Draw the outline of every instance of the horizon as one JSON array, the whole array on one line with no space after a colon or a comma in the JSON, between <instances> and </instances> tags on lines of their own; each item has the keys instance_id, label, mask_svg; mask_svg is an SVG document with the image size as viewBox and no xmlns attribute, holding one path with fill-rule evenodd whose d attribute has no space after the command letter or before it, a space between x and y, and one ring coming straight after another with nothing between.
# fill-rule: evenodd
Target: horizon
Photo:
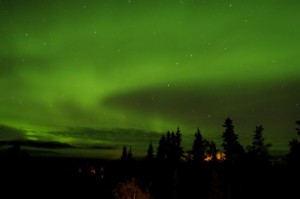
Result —
<instances>
[{"instance_id":1,"label":"horizon","mask_svg":"<svg viewBox=\"0 0 300 199\"><path fill-rule=\"evenodd\" d=\"M58 141L32 140L21 138L14 140L0 141L0 151L4 152L9 149L13 146L17 145L21 147L21 151L25 151L29 153L27 154L34 157L42 157L69 158L83 158L102 159L106 159L115 160L120 159L123 146L132 147L133 157L137 159L141 159L145 158L149 144L152 143L154 150L154 154L156 154L159 143L160 137L168 132L156 133L158 132L151 132L151 138L148 143L144 145L146 143L142 140L136 141L144 146L139 148L140 145L132 145L128 144L117 146L78 145L74 145ZM288 142L285 149L275 148L273 143L268 142L268 140L264 140L266 144L271 144L269 149L270 155L274 157L281 156L286 156L289 151L288 146ZM195 138L194 135L187 135L189 136L182 135L182 146L185 154L192 149L192 145ZM205 140L216 142L217 148L221 153L223 151L221 134L214 139L208 139L204 137ZM10 127L0 125L0 132L10 132L18 130L16 129L10 129ZM246 143L244 139L241 143L246 151L247 146L251 145L252 140L247 140ZM136 134L131 135L126 139L130 140L135 138ZM99 133L101 137L106 130L98 130L98 134ZM132 129L130 130L139 132L142 130ZM118 128L113 131L118 133ZM88 129L90 130L97 131L97 130L93 129ZM138 149L137 152L135 150L137 146ZM176 132L174 131L168 131L171 132ZM19 131L23 130L18 129ZM253 133L250 135L253 136Z\"/></svg>"},{"instance_id":2,"label":"horizon","mask_svg":"<svg viewBox=\"0 0 300 199\"><path fill-rule=\"evenodd\" d=\"M160 136L168 131L175 131L179 126L183 135L182 144L185 150L189 150L198 126L204 138L215 141L220 150L224 119L228 117L232 119L240 141L243 146L249 145L256 126L263 125L265 142L273 144L269 151L289 152L289 142L297 136L295 122L300 119L300 61L297 55L300 51L299 2L273 2L256 0L249 2L215 0L207 2L190 0L180 1L106 1L81 0L69 1L13 1L5 0L0 2L0 92L0 142L23 141L59 143L79 148L52 148L45 150L45 154L60 151L61 156L104 157L120 157L122 146L132 146L134 155L146 154L148 144L153 141L155 152ZM42 148L32 149L37 152Z\"/></svg>"}]
</instances>

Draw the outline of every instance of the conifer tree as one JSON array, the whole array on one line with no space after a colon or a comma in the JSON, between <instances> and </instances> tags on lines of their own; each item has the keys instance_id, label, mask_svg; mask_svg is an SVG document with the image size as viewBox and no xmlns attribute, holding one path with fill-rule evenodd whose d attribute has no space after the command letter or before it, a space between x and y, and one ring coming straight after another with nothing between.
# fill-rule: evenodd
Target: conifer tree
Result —
<instances>
[{"instance_id":1,"label":"conifer tree","mask_svg":"<svg viewBox=\"0 0 300 199\"><path fill-rule=\"evenodd\" d=\"M180 129L178 126L175 136L175 145L176 157L176 161L180 160L181 156L182 158L183 153L183 149L181 145L182 137L182 135L180 131Z\"/></svg>"},{"instance_id":2,"label":"conifer tree","mask_svg":"<svg viewBox=\"0 0 300 199\"><path fill-rule=\"evenodd\" d=\"M127 155L127 159L129 160L133 160L132 146L131 148L131 145Z\"/></svg>"},{"instance_id":3,"label":"conifer tree","mask_svg":"<svg viewBox=\"0 0 300 199\"><path fill-rule=\"evenodd\" d=\"M206 152L208 144L208 143L203 137L198 127L196 134L195 132L195 137L192 148L191 153L193 161L200 163L204 162L205 156L206 156Z\"/></svg>"},{"instance_id":4,"label":"conifer tree","mask_svg":"<svg viewBox=\"0 0 300 199\"><path fill-rule=\"evenodd\" d=\"M178 162L182 156L183 154L183 149L181 146L181 135L180 130L178 127L176 134L173 131L171 134L169 130L166 135L167 136L162 135L161 139L160 139L156 157L159 160L166 160L170 162Z\"/></svg>"},{"instance_id":5,"label":"conifer tree","mask_svg":"<svg viewBox=\"0 0 300 199\"><path fill-rule=\"evenodd\" d=\"M290 146L290 150L288 154L288 161L291 165L298 166L300 165L300 143L298 139L296 138L294 138L294 139L290 141L289 146ZM296 129L298 135L300 135L300 129L298 126ZM300 120L296 121L296 124L299 125L300 125Z\"/></svg>"},{"instance_id":6,"label":"conifer tree","mask_svg":"<svg viewBox=\"0 0 300 199\"><path fill-rule=\"evenodd\" d=\"M154 154L152 142L150 142L147 152L146 160L151 161L154 159Z\"/></svg>"},{"instance_id":7,"label":"conifer tree","mask_svg":"<svg viewBox=\"0 0 300 199\"><path fill-rule=\"evenodd\" d=\"M264 142L263 131L264 129L261 124L260 126L256 126L256 129L254 133L253 138L252 145L250 146L248 146L248 156L250 160L251 163L258 164L266 164L270 163L270 156L268 148L271 147L271 144L265 144Z\"/></svg>"},{"instance_id":8,"label":"conifer tree","mask_svg":"<svg viewBox=\"0 0 300 199\"><path fill-rule=\"evenodd\" d=\"M208 147L207 154L211 157L212 157L211 161L215 163L215 162L219 161L218 160L217 156L218 150L216 146L215 142L212 141L208 143Z\"/></svg>"},{"instance_id":9,"label":"conifer tree","mask_svg":"<svg viewBox=\"0 0 300 199\"><path fill-rule=\"evenodd\" d=\"M167 141L165 136L163 134L160 140L159 139L159 144L157 150L156 159L161 160L165 160L167 157Z\"/></svg>"},{"instance_id":10,"label":"conifer tree","mask_svg":"<svg viewBox=\"0 0 300 199\"><path fill-rule=\"evenodd\" d=\"M127 160L127 147L125 146L123 146L122 155L121 156L121 160L124 160L122 161Z\"/></svg>"},{"instance_id":11,"label":"conifer tree","mask_svg":"<svg viewBox=\"0 0 300 199\"><path fill-rule=\"evenodd\" d=\"M236 163L240 161L243 153L244 151L242 146L239 142L238 139L238 135L234 133L234 129L233 122L229 117L225 120L223 127L225 127L225 131L224 131L222 136L223 140L223 144L222 145L225 155L226 162L231 163Z\"/></svg>"}]
</instances>

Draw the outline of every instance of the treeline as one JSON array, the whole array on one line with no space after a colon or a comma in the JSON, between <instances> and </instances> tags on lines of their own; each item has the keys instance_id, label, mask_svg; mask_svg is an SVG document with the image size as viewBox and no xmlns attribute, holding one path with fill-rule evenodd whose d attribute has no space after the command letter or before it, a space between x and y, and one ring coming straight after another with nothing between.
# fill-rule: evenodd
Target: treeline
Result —
<instances>
[{"instance_id":1,"label":"treeline","mask_svg":"<svg viewBox=\"0 0 300 199\"><path fill-rule=\"evenodd\" d=\"M270 154L270 150L271 144L266 142L264 136L264 129L262 125L256 126L252 136L252 141L250 145L245 147L239 142L239 136L235 132L233 121L228 116L223 123L224 130L222 134L222 144L220 149L217 148L216 143L212 140L207 140L202 134L199 128L195 131L193 143L189 150L184 151L181 144L182 140L182 135L179 128L174 132L168 132L159 139L158 146L155 154L153 144L150 142L147 152L143 161L134 161L133 151L131 146L127 152L127 147L124 146L118 170L118 184L114 190L114 198L135 198L138 194L140 198L170 199L177 198L233 199L248 198L291 198L299 195L298 190L298 183L294 184L294 179L300 179L299 167L300 165L300 145L299 138L295 138L289 142L290 149L289 153L285 156L287 164L272 164L272 158ZM297 126L298 137L300 134L300 121L297 121Z\"/></svg>"},{"instance_id":2,"label":"treeline","mask_svg":"<svg viewBox=\"0 0 300 199\"><path fill-rule=\"evenodd\" d=\"M81 195L86 198L91 198L95 195L100 198L117 199L131 198L140 199L183 199L187 198L220 199L281 198L300 198L298 193L300 174L300 147L299 136L289 142L290 150L286 157L289 164L271 164L271 156L269 150L271 145L264 140L264 127L260 125L255 128L252 137L252 143L245 147L239 142L239 138L235 131L233 122L230 118L226 118L223 125L222 142L221 148L219 150L214 141L204 138L199 128L196 130L193 142L189 150L184 151L182 145L182 135L179 128L174 132L167 132L160 137L156 151L150 142L145 158L141 161L135 161L132 147L124 146L120 160L98 160L33 157L20 153L20 146L15 146L7 151L7 156L0 157L0 197L8 194L12 197L21 192L23 197L40 198L47 196L56 197L63 194L67 197L77 197ZM300 121L296 121L296 132L300 136ZM32 187L36 187L33 194Z\"/></svg>"},{"instance_id":3,"label":"treeline","mask_svg":"<svg viewBox=\"0 0 300 199\"><path fill-rule=\"evenodd\" d=\"M150 142L145 159L147 161L167 162L175 164L182 160L193 162L200 164L207 162L215 163L222 162L226 164L244 164L267 165L271 163L271 157L269 149L272 145L270 143L266 143L263 133L264 129L262 125L256 126L256 127L252 136L252 141L251 145L244 147L239 141L238 133L237 135L234 130L233 120L228 117L223 124L224 130L222 137L222 150L218 149L215 142L204 138L199 128L197 130L194 136L194 140L190 150L184 151L181 145L182 137L179 127L178 127L176 132L172 132L168 131L165 135L162 135L159 141L156 154L155 155L152 142ZM296 138L295 138L289 142L290 150L286 157L287 162L293 165L300 165L300 141ZM128 151L125 145L123 149L121 160L129 162L133 160L133 155L131 147ZM296 129L299 137L300 133L300 129L298 126ZM300 121L296 121L296 125L300 125Z\"/></svg>"}]
</instances>

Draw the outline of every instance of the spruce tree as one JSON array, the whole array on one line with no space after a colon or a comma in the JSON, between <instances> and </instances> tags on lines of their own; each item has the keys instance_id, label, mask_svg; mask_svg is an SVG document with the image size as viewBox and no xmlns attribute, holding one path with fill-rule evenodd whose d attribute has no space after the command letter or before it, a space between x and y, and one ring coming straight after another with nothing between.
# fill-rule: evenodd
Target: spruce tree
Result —
<instances>
[{"instance_id":1,"label":"spruce tree","mask_svg":"<svg viewBox=\"0 0 300 199\"><path fill-rule=\"evenodd\" d=\"M234 133L234 129L233 122L229 117L225 120L223 127L225 127L225 131L224 131L222 136L223 140L223 142L222 146L225 154L225 158L226 162L231 163L236 163L240 161L243 153L244 151L242 146L239 142L238 139L238 135Z\"/></svg>"},{"instance_id":2,"label":"spruce tree","mask_svg":"<svg viewBox=\"0 0 300 199\"><path fill-rule=\"evenodd\" d=\"M159 144L157 150L156 159L159 160L165 160L167 157L167 141L165 136L163 134L160 140L159 139Z\"/></svg>"},{"instance_id":3,"label":"spruce tree","mask_svg":"<svg viewBox=\"0 0 300 199\"><path fill-rule=\"evenodd\" d=\"M207 142L203 137L198 127L196 134L195 132L195 137L192 148L191 153L193 161L200 163L204 162L205 157L206 155L206 151L208 143Z\"/></svg>"},{"instance_id":4,"label":"spruce tree","mask_svg":"<svg viewBox=\"0 0 300 199\"><path fill-rule=\"evenodd\" d=\"M211 161L215 163L215 162L219 161L218 160L217 156L218 150L216 146L215 142L211 141L212 142L208 142L208 147L207 154L211 157L212 157Z\"/></svg>"},{"instance_id":5,"label":"spruce tree","mask_svg":"<svg viewBox=\"0 0 300 199\"><path fill-rule=\"evenodd\" d=\"M152 142L150 142L147 152L146 160L151 161L154 159L154 154Z\"/></svg>"},{"instance_id":6,"label":"spruce tree","mask_svg":"<svg viewBox=\"0 0 300 199\"><path fill-rule=\"evenodd\" d=\"M123 146L122 155L121 156L121 160L125 161L126 159L127 161L127 150L126 146Z\"/></svg>"},{"instance_id":7,"label":"spruce tree","mask_svg":"<svg viewBox=\"0 0 300 199\"><path fill-rule=\"evenodd\" d=\"M156 159L161 160L166 160L169 162L178 162L182 156L183 154L183 150L181 146L181 135L180 130L178 127L176 134L173 131L171 134L169 130L166 135L167 136L162 135L161 140L160 138L159 145L157 151Z\"/></svg>"},{"instance_id":8,"label":"spruce tree","mask_svg":"<svg viewBox=\"0 0 300 199\"><path fill-rule=\"evenodd\" d=\"M127 155L127 159L131 161L132 159L133 161L133 157L132 148L131 145Z\"/></svg>"},{"instance_id":9,"label":"spruce tree","mask_svg":"<svg viewBox=\"0 0 300 199\"><path fill-rule=\"evenodd\" d=\"M300 135L300 128L296 128L297 134ZM300 127L300 120L296 121L296 125L297 123Z\"/></svg>"},{"instance_id":10,"label":"spruce tree","mask_svg":"<svg viewBox=\"0 0 300 199\"><path fill-rule=\"evenodd\" d=\"M180 131L180 129L178 126L175 136L175 143L176 155L176 159L177 161L181 159L180 158L182 157L184 151L183 150L182 145L181 147L182 135Z\"/></svg>"},{"instance_id":11,"label":"spruce tree","mask_svg":"<svg viewBox=\"0 0 300 199\"><path fill-rule=\"evenodd\" d=\"M295 138L289 142L290 150L288 154L288 160L289 164L293 165L294 166L299 166L300 164L300 143L298 139L296 138ZM298 126L296 129L298 135L300 135L300 129ZM300 126L300 120L299 120L295 122L297 123L296 124Z\"/></svg>"},{"instance_id":12,"label":"spruce tree","mask_svg":"<svg viewBox=\"0 0 300 199\"><path fill-rule=\"evenodd\" d=\"M263 131L264 129L261 124L260 126L256 126L256 129L254 133L253 138L252 145L250 146L248 146L248 156L250 160L251 163L258 164L266 164L270 163L270 156L268 148L271 147L271 144L265 144L264 142Z\"/></svg>"}]
</instances>

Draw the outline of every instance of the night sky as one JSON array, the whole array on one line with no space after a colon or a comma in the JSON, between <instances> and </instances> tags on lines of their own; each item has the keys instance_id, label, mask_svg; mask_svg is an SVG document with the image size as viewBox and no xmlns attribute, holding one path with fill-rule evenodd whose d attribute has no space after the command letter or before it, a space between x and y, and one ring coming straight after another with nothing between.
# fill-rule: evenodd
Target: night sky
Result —
<instances>
[{"instance_id":1,"label":"night sky","mask_svg":"<svg viewBox=\"0 0 300 199\"><path fill-rule=\"evenodd\" d=\"M34 147L29 144L27 149L47 153L69 156L102 157L120 157L122 145L132 146L134 155L145 155L149 142L153 141L155 149L160 135L168 130L175 131L179 125L183 136L184 150L190 150L194 132L199 127L204 137L216 141L220 147L224 121L227 116L233 119L240 142L245 145L249 144L256 125L263 125L266 142L273 143L271 150L287 152L289 141L296 136L295 121L300 119L300 38L300 2L291 0L281 1L254 0L250 1L209 0L205 1L195 0L170 1L148 0L79 0L73 1L61 0L29 1L0 0L0 141L26 140L41 142L54 142L52 147ZM67 147L68 144L78 148Z\"/></svg>"}]
</instances>

